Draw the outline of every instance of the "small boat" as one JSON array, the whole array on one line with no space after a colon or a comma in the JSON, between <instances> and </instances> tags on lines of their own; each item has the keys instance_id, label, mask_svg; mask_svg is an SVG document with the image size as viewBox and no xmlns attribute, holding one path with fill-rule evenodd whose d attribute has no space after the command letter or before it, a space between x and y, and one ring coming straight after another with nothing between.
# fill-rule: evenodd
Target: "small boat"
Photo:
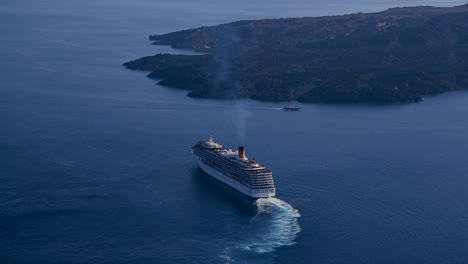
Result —
<instances>
[{"instance_id":1,"label":"small boat","mask_svg":"<svg viewBox=\"0 0 468 264\"><path fill-rule=\"evenodd\" d=\"M291 106L285 106L281 109L288 111L299 111L300 109L299 107Z\"/></svg>"}]
</instances>

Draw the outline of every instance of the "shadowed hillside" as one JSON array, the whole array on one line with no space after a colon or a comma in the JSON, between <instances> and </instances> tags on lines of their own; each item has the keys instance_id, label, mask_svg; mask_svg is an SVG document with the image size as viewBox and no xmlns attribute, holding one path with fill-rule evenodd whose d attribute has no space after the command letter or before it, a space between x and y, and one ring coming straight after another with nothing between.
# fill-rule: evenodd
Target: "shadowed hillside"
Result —
<instances>
[{"instance_id":1,"label":"shadowed hillside","mask_svg":"<svg viewBox=\"0 0 468 264\"><path fill-rule=\"evenodd\" d=\"M149 36L158 45L170 45L175 48L187 48L207 53L199 56L160 54L135 60L124 64L131 69L150 71L149 77L159 79L161 85L190 90L189 96L213 98L248 98L273 101L297 100L305 102L348 103L403 103L421 101L421 96L468 88L468 9L468 5L450 8L421 7L395 8L378 13L310 18L273 19L253 21L241 21L215 26L192 29L161 35Z\"/></svg>"}]
</instances>

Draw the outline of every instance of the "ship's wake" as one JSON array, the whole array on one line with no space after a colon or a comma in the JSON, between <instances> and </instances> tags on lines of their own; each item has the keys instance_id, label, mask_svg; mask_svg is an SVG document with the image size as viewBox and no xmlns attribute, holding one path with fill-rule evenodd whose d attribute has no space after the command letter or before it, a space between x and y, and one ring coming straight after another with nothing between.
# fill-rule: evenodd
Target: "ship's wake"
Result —
<instances>
[{"instance_id":1,"label":"ship's wake","mask_svg":"<svg viewBox=\"0 0 468 264\"><path fill-rule=\"evenodd\" d=\"M257 207L257 214L251 219L248 231L249 239L245 242L233 247L227 248L222 256L230 263L234 262L234 255L240 251L263 254L275 251L279 247L292 245L295 244L295 238L301 229L298 223L298 219L300 216L299 212L289 204L277 198L263 198L255 200L255 203Z\"/></svg>"},{"instance_id":2,"label":"ship's wake","mask_svg":"<svg viewBox=\"0 0 468 264\"><path fill-rule=\"evenodd\" d=\"M273 252L277 248L283 246L293 245L297 235L301 230L297 220L300 216L299 212L289 204L277 198L264 198L255 200L258 211L257 215L252 220L252 224L259 227L259 231L263 231L253 242L245 246L245 249L259 253ZM266 230L261 227L266 226Z\"/></svg>"}]
</instances>

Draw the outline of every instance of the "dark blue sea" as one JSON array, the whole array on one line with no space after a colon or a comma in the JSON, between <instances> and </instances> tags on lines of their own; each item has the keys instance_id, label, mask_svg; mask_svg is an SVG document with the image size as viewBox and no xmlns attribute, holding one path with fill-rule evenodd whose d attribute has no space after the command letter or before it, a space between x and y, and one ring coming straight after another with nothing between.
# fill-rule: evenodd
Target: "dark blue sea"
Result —
<instances>
[{"instance_id":1,"label":"dark blue sea","mask_svg":"<svg viewBox=\"0 0 468 264\"><path fill-rule=\"evenodd\" d=\"M423 103L388 105L333 105L197 99L186 97L187 91L158 86L142 72L125 69L121 64L129 60L158 53L194 53L151 44L148 35L245 19L315 16L380 11L395 6L422 5L455 6L467 1L426 1L314 0L270 1L110 0L0 0L0 264L55 263L59 264L150 263L239 263L389 264L393 263L468 264L468 90L424 98ZM255 201L234 191L206 175L195 165L190 150L191 145L210 136L227 147L246 146L247 153L274 171L278 198ZM277 110L285 104L301 106L300 113Z\"/></svg>"}]
</instances>

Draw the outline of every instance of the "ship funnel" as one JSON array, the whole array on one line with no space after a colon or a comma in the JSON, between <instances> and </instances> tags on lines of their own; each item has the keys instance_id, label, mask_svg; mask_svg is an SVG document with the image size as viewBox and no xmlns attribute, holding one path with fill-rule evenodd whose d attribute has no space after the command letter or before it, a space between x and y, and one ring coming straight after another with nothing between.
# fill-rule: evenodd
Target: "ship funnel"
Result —
<instances>
[{"instance_id":1,"label":"ship funnel","mask_svg":"<svg viewBox=\"0 0 468 264\"><path fill-rule=\"evenodd\" d=\"M239 158L243 158L242 159L246 157L245 152L245 148L243 146L239 146L238 150L238 154Z\"/></svg>"}]
</instances>

